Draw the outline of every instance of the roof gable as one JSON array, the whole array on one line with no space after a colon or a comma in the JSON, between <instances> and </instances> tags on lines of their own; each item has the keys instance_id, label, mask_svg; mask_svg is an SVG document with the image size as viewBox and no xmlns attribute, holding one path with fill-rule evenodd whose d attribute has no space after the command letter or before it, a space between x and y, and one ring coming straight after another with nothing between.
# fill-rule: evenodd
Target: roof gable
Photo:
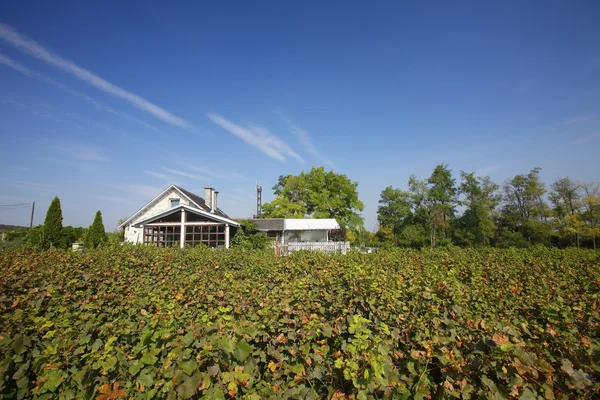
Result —
<instances>
[{"instance_id":1,"label":"roof gable","mask_svg":"<svg viewBox=\"0 0 600 400\"><path fill-rule=\"evenodd\" d=\"M217 208L214 213L211 213L203 198L176 185L171 185L163 191L128 218L118 227L121 228L135 221L136 222L136 218L143 217L143 213L149 209L158 202L164 199L167 195L173 191L175 191L189 202L195 209L203 211L209 215L217 215L228 220L230 219L223 211ZM162 214L160 212L155 215Z\"/></svg>"},{"instance_id":2,"label":"roof gable","mask_svg":"<svg viewBox=\"0 0 600 400\"><path fill-rule=\"evenodd\" d=\"M215 221L229 224L238 227L241 225L237 222L222 216L215 213L208 212L204 210L181 204L178 206L176 206L157 214L149 216L140 220L135 221L135 225L140 225L156 219L159 219L174 213L178 212L183 209L189 212L204 216Z\"/></svg>"}]
</instances>

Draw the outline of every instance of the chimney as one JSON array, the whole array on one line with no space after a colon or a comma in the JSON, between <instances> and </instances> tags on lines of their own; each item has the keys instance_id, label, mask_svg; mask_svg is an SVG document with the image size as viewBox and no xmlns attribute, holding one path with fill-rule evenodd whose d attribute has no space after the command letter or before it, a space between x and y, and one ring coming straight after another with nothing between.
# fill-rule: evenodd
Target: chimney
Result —
<instances>
[{"instance_id":1,"label":"chimney","mask_svg":"<svg viewBox=\"0 0 600 400\"><path fill-rule=\"evenodd\" d=\"M214 212L213 203L214 197L213 199L214 193L214 189L210 187L205 187L205 202L208 208L210 208L211 212Z\"/></svg>"},{"instance_id":2,"label":"chimney","mask_svg":"<svg viewBox=\"0 0 600 400\"><path fill-rule=\"evenodd\" d=\"M214 191L214 200L212 204L213 206L212 212L215 212L218 208L218 204L217 199L219 191Z\"/></svg>"}]
</instances>

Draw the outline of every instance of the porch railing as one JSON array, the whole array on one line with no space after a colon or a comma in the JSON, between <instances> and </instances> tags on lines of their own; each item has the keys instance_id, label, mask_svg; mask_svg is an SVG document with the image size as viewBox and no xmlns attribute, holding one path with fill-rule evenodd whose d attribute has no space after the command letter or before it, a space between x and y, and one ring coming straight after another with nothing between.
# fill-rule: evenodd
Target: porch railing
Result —
<instances>
[{"instance_id":1,"label":"porch railing","mask_svg":"<svg viewBox=\"0 0 600 400\"><path fill-rule=\"evenodd\" d=\"M293 242L285 244L275 243L275 251L281 255L287 255L294 251L302 250L319 251L329 253L339 253L346 254L350 249L350 242Z\"/></svg>"}]
</instances>

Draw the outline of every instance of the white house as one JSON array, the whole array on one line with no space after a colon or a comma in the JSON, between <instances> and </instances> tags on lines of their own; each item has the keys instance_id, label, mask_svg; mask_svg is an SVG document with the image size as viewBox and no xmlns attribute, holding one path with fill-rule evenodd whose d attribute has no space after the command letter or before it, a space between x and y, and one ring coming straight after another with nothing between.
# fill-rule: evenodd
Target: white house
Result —
<instances>
[{"instance_id":1,"label":"white house","mask_svg":"<svg viewBox=\"0 0 600 400\"><path fill-rule=\"evenodd\" d=\"M205 188L205 199L176 185L171 185L121 224L119 228L124 229L125 240L132 243L138 243L151 244L163 247L177 246L182 248L187 245L192 246L202 243L212 248L229 248L230 241L240 224L232 219L219 208L217 204L218 192L209 187Z\"/></svg>"}]
</instances>

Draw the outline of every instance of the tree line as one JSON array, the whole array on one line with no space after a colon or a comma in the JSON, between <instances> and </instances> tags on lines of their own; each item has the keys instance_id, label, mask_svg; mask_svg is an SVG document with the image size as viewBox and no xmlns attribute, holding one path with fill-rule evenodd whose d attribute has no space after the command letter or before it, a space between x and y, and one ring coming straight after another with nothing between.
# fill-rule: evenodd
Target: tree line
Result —
<instances>
[{"instance_id":1,"label":"tree line","mask_svg":"<svg viewBox=\"0 0 600 400\"><path fill-rule=\"evenodd\" d=\"M456 181L448 165L439 163L434 169L430 177L426 179L420 179L413 175L409 178L407 191L389 186L382 191L378 209L378 221L381 227L376 235L379 242L391 241L394 245L411 247L436 246L452 244L462 246L526 247L537 244L561 247L574 246L597 247L597 239L600 234L600 193L598 183L580 183L566 177L557 179L548 186L539 178L540 168L535 168L526 174L519 174L499 185L487 177L480 177L474 173L460 172L460 181Z\"/></svg>"},{"instance_id":2,"label":"tree line","mask_svg":"<svg viewBox=\"0 0 600 400\"><path fill-rule=\"evenodd\" d=\"M573 246L597 248L597 240L600 235L600 192L598 183L580 183L568 178L558 178L548 186L540 179L540 168L535 168L526 174L519 174L499 185L486 176L482 177L473 172L460 171L460 180L456 180L447 164L436 165L428 179L420 179L414 175L409 178L406 191L389 185L381 193L377 213L378 229L375 233L365 230L360 212L365 208L358 196L358 183L352 181L345 175L327 171L322 167L314 167L308 172L292 175L280 176L277 183L273 188L276 198L262 207L262 218L335 218L343 228L342 236L337 238L352 241L355 245L412 247L417 248L453 245L466 246L526 247L538 244L561 247Z\"/></svg>"}]
</instances>

